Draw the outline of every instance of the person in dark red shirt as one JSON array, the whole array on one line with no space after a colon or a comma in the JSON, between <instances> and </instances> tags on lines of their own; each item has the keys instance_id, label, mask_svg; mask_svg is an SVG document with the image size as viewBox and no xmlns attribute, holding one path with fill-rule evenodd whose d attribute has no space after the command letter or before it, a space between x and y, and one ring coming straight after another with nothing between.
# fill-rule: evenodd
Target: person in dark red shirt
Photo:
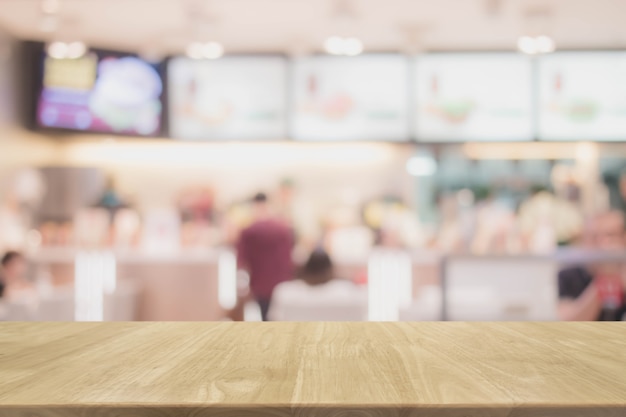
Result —
<instances>
[{"instance_id":1,"label":"person in dark red shirt","mask_svg":"<svg viewBox=\"0 0 626 417\"><path fill-rule=\"evenodd\" d=\"M250 290L260 307L263 320L267 320L267 313L274 288L280 283L293 278L292 251L294 243L294 237L292 229L285 223L272 215L268 202L267 195L260 193L253 198L255 219L253 223L241 232L237 246L237 255L239 268L246 270L250 277Z\"/></svg>"}]
</instances>

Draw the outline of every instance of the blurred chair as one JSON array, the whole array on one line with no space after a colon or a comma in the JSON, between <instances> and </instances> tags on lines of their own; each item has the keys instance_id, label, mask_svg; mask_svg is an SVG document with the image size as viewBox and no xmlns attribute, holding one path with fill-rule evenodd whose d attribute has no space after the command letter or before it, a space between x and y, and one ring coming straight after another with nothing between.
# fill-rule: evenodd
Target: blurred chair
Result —
<instances>
[{"instance_id":1,"label":"blurred chair","mask_svg":"<svg viewBox=\"0 0 626 417\"><path fill-rule=\"evenodd\" d=\"M304 296L292 297L280 297L271 299L273 304L270 308L270 320L281 321L362 321L367 320L368 304L366 289L354 286L350 291L341 291L334 294L321 288L311 288L309 293Z\"/></svg>"},{"instance_id":2,"label":"blurred chair","mask_svg":"<svg viewBox=\"0 0 626 417\"><path fill-rule=\"evenodd\" d=\"M399 321L439 321L442 317L442 309L441 305L442 301L442 294L440 286L430 285L426 285L421 288L416 299L412 301L411 305L405 308L400 308L399 315Z\"/></svg>"},{"instance_id":3,"label":"blurred chair","mask_svg":"<svg viewBox=\"0 0 626 417\"><path fill-rule=\"evenodd\" d=\"M443 315L446 320L473 321L542 321L555 320L557 316L558 291L557 286L557 266L555 261L546 257L522 256L451 256L445 259L443 287L444 304Z\"/></svg>"},{"instance_id":4,"label":"blurred chair","mask_svg":"<svg viewBox=\"0 0 626 417\"><path fill-rule=\"evenodd\" d=\"M74 292L72 286L65 286L67 287L56 288L44 295L40 295L38 306L34 316L34 320L39 321L74 321L75 308L74 307Z\"/></svg>"},{"instance_id":5,"label":"blurred chair","mask_svg":"<svg viewBox=\"0 0 626 417\"><path fill-rule=\"evenodd\" d=\"M29 321L33 320L35 315L34 310L30 304L23 302L5 300L0 302L0 321Z\"/></svg>"},{"instance_id":6,"label":"blurred chair","mask_svg":"<svg viewBox=\"0 0 626 417\"><path fill-rule=\"evenodd\" d=\"M118 281L117 286L114 292L110 294L105 294L104 299L104 321L134 321L137 317L137 310L139 291L138 287L129 282L122 281Z\"/></svg>"}]
</instances>

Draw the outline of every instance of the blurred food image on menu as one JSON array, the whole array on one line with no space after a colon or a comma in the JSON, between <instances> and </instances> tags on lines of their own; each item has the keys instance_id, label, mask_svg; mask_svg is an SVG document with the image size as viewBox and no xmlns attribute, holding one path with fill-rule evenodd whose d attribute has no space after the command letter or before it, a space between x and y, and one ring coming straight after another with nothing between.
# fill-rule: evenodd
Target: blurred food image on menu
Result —
<instances>
[{"instance_id":1,"label":"blurred food image on menu","mask_svg":"<svg viewBox=\"0 0 626 417\"><path fill-rule=\"evenodd\" d=\"M286 138L286 63L284 58L275 56L263 57L227 57L211 61L202 61L183 58L174 58L168 66L168 76L171 87L169 102L170 127L173 136L179 139L196 140L228 140L264 139L277 140Z\"/></svg>"},{"instance_id":2,"label":"blurred food image on menu","mask_svg":"<svg viewBox=\"0 0 626 417\"><path fill-rule=\"evenodd\" d=\"M585 53L564 52L543 57L539 64L540 102L539 137L548 140L614 140L621 141L626 135L626 54L622 52L611 52L601 53L597 52Z\"/></svg>"},{"instance_id":3,"label":"blurred food image on menu","mask_svg":"<svg viewBox=\"0 0 626 417\"><path fill-rule=\"evenodd\" d=\"M39 125L45 127L136 135L153 135L160 132L162 103L160 98L163 88L161 77L155 68L147 62L133 56L91 52L83 57L76 59L57 59L47 56L44 61L42 91L39 99L37 116Z\"/></svg>"},{"instance_id":4,"label":"blurred food image on menu","mask_svg":"<svg viewBox=\"0 0 626 417\"><path fill-rule=\"evenodd\" d=\"M409 136L407 125L407 102L406 83L408 79L406 58L392 55L381 55L345 58L339 57L315 57L296 60L293 79L294 84L293 88L295 111L292 129L295 138L301 140L379 140L402 141L407 140Z\"/></svg>"},{"instance_id":5,"label":"blurred food image on menu","mask_svg":"<svg viewBox=\"0 0 626 417\"><path fill-rule=\"evenodd\" d=\"M418 58L416 65L415 101L417 106L414 125L415 137L425 141L460 141L469 140L484 141L530 140L533 136L532 128L531 93L531 62L525 57L513 54L438 54Z\"/></svg>"}]
</instances>

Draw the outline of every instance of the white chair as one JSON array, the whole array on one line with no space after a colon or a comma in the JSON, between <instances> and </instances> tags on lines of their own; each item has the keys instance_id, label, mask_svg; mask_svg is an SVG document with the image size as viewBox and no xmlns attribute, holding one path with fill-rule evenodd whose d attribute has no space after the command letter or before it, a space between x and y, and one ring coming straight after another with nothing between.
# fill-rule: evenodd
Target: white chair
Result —
<instances>
[{"instance_id":1,"label":"white chair","mask_svg":"<svg viewBox=\"0 0 626 417\"><path fill-rule=\"evenodd\" d=\"M453 256L446 258L444 270L444 293L446 310L445 315L447 320L471 321L542 321L555 320L557 316L558 293L557 288L557 265L555 261L546 257L532 256Z\"/></svg>"},{"instance_id":2,"label":"white chair","mask_svg":"<svg viewBox=\"0 0 626 417\"><path fill-rule=\"evenodd\" d=\"M74 307L74 296L73 287L54 288L50 293L40 296L38 306L34 316L34 320L39 321L74 321L75 308Z\"/></svg>"},{"instance_id":3,"label":"white chair","mask_svg":"<svg viewBox=\"0 0 626 417\"><path fill-rule=\"evenodd\" d=\"M116 290L111 294L105 294L104 299L104 321L131 321L136 319L137 309L137 303L139 292L137 287L128 282L118 281Z\"/></svg>"},{"instance_id":4,"label":"white chair","mask_svg":"<svg viewBox=\"0 0 626 417\"><path fill-rule=\"evenodd\" d=\"M282 284L276 289L268 315L270 320L281 321L363 321L367 319L368 308L367 292L365 288L358 287L348 282L335 282L316 287L307 287L306 283L296 281Z\"/></svg>"},{"instance_id":5,"label":"white chair","mask_svg":"<svg viewBox=\"0 0 626 417\"><path fill-rule=\"evenodd\" d=\"M367 314L367 302L354 302L339 301L332 303L318 303L284 305L282 310L284 311L282 321L301 321L305 322L310 321L362 321L366 320Z\"/></svg>"},{"instance_id":6,"label":"white chair","mask_svg":"<svg viewBox=\"0 0 626 417\"><path fill-rule=\"evenodd\" d=\"M432 285L421 287L418 297L413 301L409 307L400 309L399 314L399 321L437 321L442 319L442 293L440 287Z\"/></svg>"},{"instance_id":7,"label":"white chair","mask_svg":"<svg viewBox=\"0 0 626 417\"><path fill-rule=\"evenodd\" d=\"M33 307L27 303L23 302L5 300L7 301L0 302L0 321L33 321L35 313Z\"/></svg>"}]
</instances>

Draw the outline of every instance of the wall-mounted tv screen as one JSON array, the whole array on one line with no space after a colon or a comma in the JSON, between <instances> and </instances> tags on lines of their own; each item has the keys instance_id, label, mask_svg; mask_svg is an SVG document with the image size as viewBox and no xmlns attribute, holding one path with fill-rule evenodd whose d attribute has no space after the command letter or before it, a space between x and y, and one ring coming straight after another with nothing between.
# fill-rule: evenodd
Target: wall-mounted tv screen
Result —
<instances>
[{"instance_id":1,"label":"wall-mounted tv screen","mask_svg":"<svg viewBox=\"0 0 626 417\"><path fill-rule=\"evenodd\" d=\"M417 58L414 71L414 119L413 127L414 137L421 141L431 142L448 141L511 141L530 140L534 138L532 113L532 69L530 59L520 54L503 53L437 54L427 55Z\"/></svg>"},{"instance_id":2,"label":"wall-mounted tv screen","mask_svg":"<svg viewBox=\"0 0 626 417\"><path fill-rule=\"evenodd\" d=\"M293 111L291 122L291 132L294 139L310 141L342 141L355 140L404 141L409 139L408 104L408 60L405 56L390 54L373 54L354 57L341 57L317 56L299 59L294 62L291 88Z\"/></svg>"},{"instance_id":3,"label":"wall-mounted tv screen","mask_svg":"<svg viewBox=\"0 0 626 417\"><path fill-rule=\"evenodd\" d=\"M194 60L182 57L172 59L168 65L168 108L170 134L174 139L193 140L286 140L287 112L287 64L284 56L230 56L215 60Z\"/></svg>"},{"instance_id":4,"label":"wall-mounted tv screen","mask_svg":"<svg viewBox=\"0 0 626 417\"><path fill-rule=\"evenodd\" d=\"M129 135L150 136L160 134L162 122L162 103L163 83L157 66L130 54L91 50L82 57L75 59L55 59L43 53L41 89L38 93L36 120L39 127Z\"/></svg>"},{"instance_id":5,"label":"wall-mounted tv screen","mask_svg":"<svg viewBox=\"0 0 626 417\"><path fill-rule=\"evenodd\" d=\"M626 141L626 52L563 52L540 57L538 63L539 92L538 103L539 138L545 140L587 140Z\"/></svg>"}]
</instances>

